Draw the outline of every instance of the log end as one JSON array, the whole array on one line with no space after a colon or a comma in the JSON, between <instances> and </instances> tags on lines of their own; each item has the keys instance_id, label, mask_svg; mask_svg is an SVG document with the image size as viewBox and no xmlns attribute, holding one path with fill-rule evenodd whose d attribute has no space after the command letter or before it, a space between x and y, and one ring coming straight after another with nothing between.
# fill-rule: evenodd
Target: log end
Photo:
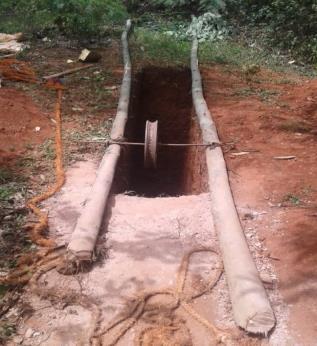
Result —
<instances>
[{"instance_id":1,"label":"log end","mask_svg":"<svg viewBox=\"0 0 317 346\"><path fill-rule=\"evenodd\" d=\"M250 318L244 326L242 325L240 326L248 332L254 334L268 335L270 331L274 328L276 321L274 314L272 310L268 310L270 311L259 312Z\"/></svg>"},{"instance_id":2,"label":"log end","mask_svg":"<svg viewBox=\"0 0 317 346\"><path fill-rule=\"evenodd\" d=\"M69 246L68 246L67 250L68 256L68 258L73 260L74 261L82 262L83 261L91 261L92 259L92 251L74 249Z\"/></svg>"}]
</instances>

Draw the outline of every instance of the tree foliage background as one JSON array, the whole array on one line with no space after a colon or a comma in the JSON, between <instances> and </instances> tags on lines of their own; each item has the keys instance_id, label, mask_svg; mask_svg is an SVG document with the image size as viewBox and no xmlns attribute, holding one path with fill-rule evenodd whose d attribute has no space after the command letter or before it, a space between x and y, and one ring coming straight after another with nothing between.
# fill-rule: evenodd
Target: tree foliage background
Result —
<instances>
[{"instance_id":1,"label":"tree foliage background","mask_svg":"<svg viewBox=\"0 0 317 346\"><path fill-rule=\"evenodd\" d=\"M1 0L0 5L0 30L11 30L9 31L19 30L32 33L43 30L57 30L65 34L75 36L102 35L105 30L115 24L122 23L127 16L127 12L123 2L115 0Z\"/></svg>"},{"instance_id":2,"label":"tree foliage background","mask_svg":"<svg viewBox=\"0 0 317 346\"><path fill-rule=\"evenodd\" d=\"M227 0L227 10L230 17L236 19L242 24L249 25L250 28L260 28L268 37L273 45L277 45L285 49L289 49L303 57L307 60L313 62L317 62L317 0L312 0Z\"/></svg>"},{"instance_id":3,"label":"tree foliage background","mask_svg":"<svg viewBox=\"0 0 317 346\"><path fill-rule=\"evenodd\" d=\"M129 16L139 16L155 12L164 12L172 18L175 12L181 13L188 19L191 14L201 14L205 12L221 13L229 23L233 21L236 25L246 27L250 30L260 31L268 39L268 43L289 50L294 54L298 54L310 62L317 62L317 0L143 0L13 0L0 0L0 31L11 31L22 30L28 32L35 32L39 30L57 30L67 35L80 36L97 35L102 36L106 30L117 24L121 24Z\"/></svg>"}]
</instances>

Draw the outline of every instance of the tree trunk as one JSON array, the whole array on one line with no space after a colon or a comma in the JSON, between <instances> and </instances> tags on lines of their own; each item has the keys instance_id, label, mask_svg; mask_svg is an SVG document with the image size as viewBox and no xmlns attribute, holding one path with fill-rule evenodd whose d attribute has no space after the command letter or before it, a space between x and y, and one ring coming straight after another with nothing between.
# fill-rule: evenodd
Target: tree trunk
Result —
<instances>
[{"instance_id":1,"label":"tree trunk","mask_svg":"<svg viewBox=\"0 0 317 346\"><path fill-rule=\"evenodd\" d=\"M89 260L91 259L102 222L107 201L113 180L117 163L120 156L121 148L119 144L111 144L107 149L97 172L97 176L89 196L87 200L73 232L68 247L68 252L78 260ZM123 139L125 127L128 117L128 110L130 97L131 81L131 65L128 46L128 37L131 26L131 21L127 20L126 28L122 35L123 54L124 64L124 73L117 112L112 128L111 135L111 140L118 140Z\"/></svg>"},{"instance_id":2,"label":"tree trunk","mask_svg":"<svg viewBox=\"0 0 317 346\"><path fill-rule=\"evenodd\" d=\"M217 232L220 244L229 291L235 320L237 325L249 332L266 334L275 326L275 317L269 302L258 272L250 253L238 215L235 206L229 183L226 166L221 147L206 148L206 158L208 170L209 186L211 197L211 204L215 227ZM198 64L197 52L198 48L198 42L195 38L192 45L191 60L192 82L192 94L195 110L198 117L204 143L219 142L217 131L206 103L203 94L201 77Z\"/></svg>"}]
</instances>

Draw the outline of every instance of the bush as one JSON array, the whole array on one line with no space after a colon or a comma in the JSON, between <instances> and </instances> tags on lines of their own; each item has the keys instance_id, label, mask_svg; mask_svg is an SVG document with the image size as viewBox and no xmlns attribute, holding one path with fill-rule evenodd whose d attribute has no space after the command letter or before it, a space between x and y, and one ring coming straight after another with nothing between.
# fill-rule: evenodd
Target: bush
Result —
<instances>
[{"instance_id":1,"label":"bush","mask_svg":"<svg viewBox=\"0 0 317 346\"><path fill-rule=\"evenodd\" d=\"M128 10L133 11L139 11L143 8L146 10L172 10L174 11L179 10L184 11L188 14L195 14L210 11L214 12L222 9L226 6L224 0L148 0L144 1L138 0L126 0Z\"/></svg>"},{"instance_id":2,"label":"bush","mask_svg":"<svg viewBox=\"0 0 317 346\"><path fill-rule=\"evenodd\" d=\"M317 5L316 0L227 0L227 6L230 16L238 18L243 23L261 27L268 35L272 43L276 44L285 49L290 49L295 53L297 53L306 58L306 60L313 62L317 62Z\"/></svg>"},{"instance_id":3,"label":"bush","mask_svg":"<svg viewBox=\"0 0 317 346\"><path fill-rule=\"evenodd\" d=\"M102 34L106 27L110 26L114 23L121 23L127 16L126 9L121 1L111 0L20 0L14 1L2 0L0 7L1 14L8 17L2 22L1 29L4 30L7 23L9 30L20 30L33 33L37 31L48 29L56 29L67 35L80 36L95 35ZM10 27L15 26L15 28Z\"/></svg>"},{"instance_id":4,"label":"bush","mask_svg":"<svg viewBox=\"0 0 317 346\"><path fill-rule=\"evenodd\" d=\"M179 24L178 27L173 30L165 31L165 34L182 40L192 40L192 38L196 36L199 42L212 41L216 41L224 39L228 33L225 22L220 14L216 14L211 12L207 12L202 15L197 17L193 16L192 21L189 25L183 24Z\"/></svg>"}]
</instances>

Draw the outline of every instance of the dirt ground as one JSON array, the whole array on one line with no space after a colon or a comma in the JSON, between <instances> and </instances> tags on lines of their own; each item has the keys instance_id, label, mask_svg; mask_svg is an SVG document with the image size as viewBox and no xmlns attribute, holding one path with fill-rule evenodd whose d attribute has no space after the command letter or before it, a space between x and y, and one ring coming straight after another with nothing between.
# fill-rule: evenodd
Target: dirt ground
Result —
<instances>
[{"instance_id":1,"label":"dirt ground","mask_svg":"<svg viewBox=\"0 0 317 346\"><path fill-rule=\"evenodd\" d=\"M216 122L221 141L230 144L225 154L231 184L235 200L251 251L261 273L273 279L273 286L266 287L277 318L277 327L269 338L258 343L274 345L315 345L317 338L317 277L314 269L316 265L317 231L316 181L317 81L289 73L277 73L263 69L250 78L241 71L229 66L214 65L202 67L205 97ZM173 287L183 253L202 245L217 248L217 241L212 225L208 194L177 197L147 198L122 194L112 196L98 246L102 257L90 272L67 278L51 271L41 282L48 287L57 283L58 288L79 290L99 302L105 323L113 319L126 303L125 298L145 289ZM115 112L122 69L116 44L103 52L103 61L97 68L66 79L63 111L67 181L61 192L44 204L50 215L50 232L59 243L67 242L95 176L95 172L102 149L97 145L77 143L85 137L103 133L110 125ZM8 82L0 91L0 165L30 177L30 193L43 189L47 180L52 180L52 155L44 144L52 137L54 124L51 119L55 97L54 93L31 85ZM36 345L75 345L86 342L86 327L92 316L84 307L53 304L45 299L39 299L27 289L20 302L8 314L18 319L17 335L13 337L11 344ZM214 289L193 304L199 313L220 327L235 330L224 276ZM73 49L40 47L28 57L40 75L70 67L65 61L78 55L78 50ZM209 345L208 333L182 312L177 318L189 320L191 335L195 345ZM198 282L204 283L210 279L210 268L206 269L205 256L200 254L194 262L203 265L194 267L199 274ZM131 345L139 330L133 327L121 341L122 345ZM192 269L190 273L189 288L193 289L197 280ZM207 256L213 268L219 265L218 256ZM32 165L20 165L26 157L33 158ZM274 159L281 156L296 156L287 160ZM189 158L183 166L188 167Z\"/></svg>"},{"instance_id":2,"label":"dirt ground","mask_svg":"<svg viewBox=\"0 0 317 346\"><path fill-rule=\"evenodd\" d=\"M28 96L23 93L12 88L3 88L0 93L1 115L0 121L1 141L1 160L9 160L21 155L25 155L28 146L31 146L42 143L51 133L51 128L49 119L47 115L43 114L40 110Z\"/></svg>"},{"instance_id":3,"label":"dirt ground","mask_svg":"<svg viewBox=\"0 0 317 346\"><path fill-rule=\"evenodd\" d=\"M269 91L271 96L262 100L263 92L255 91L255 95L241 96L241 92L246 86L239 75L232 73L225 73L220 69L204 70L207 101L216 121L221 140L225 142L237 140L237 151L259 150L242 156L234 156L230 153L225 154L235 201L238 207L243 208L248 207L263 215L260 220L249 215L240 215L245 227L254 229L267 248L267 254L271 259L278 277L278 287L289 308L289 330L299 344L314 345L317 339L317 305L316 301L317 285L315 269L317 259L316 255L317 225L316 213L317 171L316 161L317 99L317 81L292 76L278 75L263 72L259 74L257 82L251 84L251 88ZM274 160L275 156L297 156L291 160Z\"/></svg>"}]
</instances>

